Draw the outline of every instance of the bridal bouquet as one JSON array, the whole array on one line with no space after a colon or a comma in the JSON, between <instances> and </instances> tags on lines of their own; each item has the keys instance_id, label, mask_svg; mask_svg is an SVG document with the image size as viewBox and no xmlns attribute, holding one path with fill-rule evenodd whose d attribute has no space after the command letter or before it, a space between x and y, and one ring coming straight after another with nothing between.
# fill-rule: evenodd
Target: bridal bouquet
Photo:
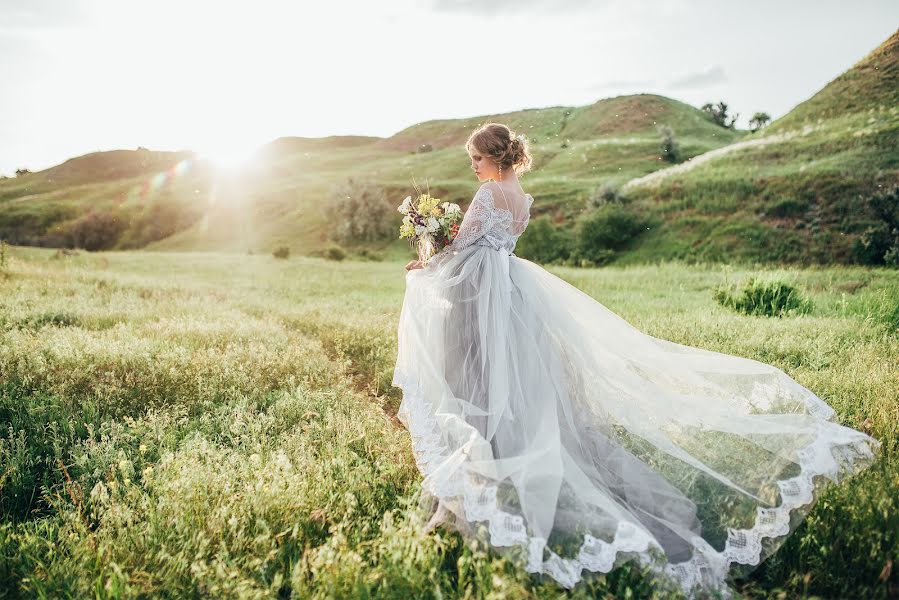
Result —
<instances>
[{"instance_id":1,"label":"bridal bouquet","mask_svg":"<svg viewBox=\"0 0 899 600\"><path fill-rule=\"evenodd\" d=\"M431 257L449 244L458 232L459 222L462 217L462 211L458 204L447 202L442 202L426 193L418 195L417 199L413 200L411 195L406 197L397 210L404 215L400 230L399 238L408 238L411 246L417 244L419 258L425 265Z\"/></svg>"}]
</instances>

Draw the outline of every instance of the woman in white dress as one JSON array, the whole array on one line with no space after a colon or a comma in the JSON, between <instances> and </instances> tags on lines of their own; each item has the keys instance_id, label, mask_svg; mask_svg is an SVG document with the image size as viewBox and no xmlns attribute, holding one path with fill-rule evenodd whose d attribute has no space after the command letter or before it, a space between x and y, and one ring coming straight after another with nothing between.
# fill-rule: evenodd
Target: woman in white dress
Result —
<instances>
[{"instance_id":1,"label":"woman in white dress","mask_svg":"<svg viewBox=\"0 0 899 600\"><path fill-rule=\"evenodd\" d=\"M779 547L810 510L825 480L837 481L872 464L881 446L875 438L834 422L834 411L821 399L777 368L754 360L678 344L643 333L585 293L512 251L528 222L533 197L522 189L517 176L531 166L526 140L502 124L490 123L473 132L466 144L476 176L483 182L466 212L455 240L423 266L418 260L407 265L407 286L398 327L398 355L392 383L404 390L398 416L411 434L425 499L440 503L427 529L440 524L485 541L508 557L520 558L527 572L548 575L568 589L591 572L607 572L626 561L637 560L666 582L676 582L687 594L732 593L724 578L745 575Z\"/></svg>"}]
</instances>

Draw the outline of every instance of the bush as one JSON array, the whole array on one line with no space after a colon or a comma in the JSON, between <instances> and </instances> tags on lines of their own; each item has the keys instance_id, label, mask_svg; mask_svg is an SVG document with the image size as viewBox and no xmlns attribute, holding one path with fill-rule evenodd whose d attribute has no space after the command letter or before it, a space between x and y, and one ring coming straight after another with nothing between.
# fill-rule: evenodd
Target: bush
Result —
<instances>
[{"instance_id":1,"label":"bush","mask_svg":"<svg viewBox=\"0 0 899 600\"><path fill-rule=\"evenodd\" d=\"M331 244L324 250L323 256L328 259L333 260L341 261L345 258L346 254L344 250L340 246L335 244Z\"/></svg>"},{"instance_id":2,"label":"bush","mask_svg":"<svg viewBox=\"0 0 899 600\"><path fill-rule=\"evenodd\" d=\"M114 246L125 227L125 223L117 214L91 211L76 221L71 228L72 241L75 247L82 248L89 251L108 249Z\"/></svg>"},{"instance_id":3,"label":"bush","mask_svg":"<svg viewBox=\"0 0 899 600\"><path fill-rule=\"evenodd\" d=\"M272 254L275 258L284 259L288 258L290 253L289 247L284 246L280 246L275 249Z\"/></svg>"},{"instance_id":4,"label":"bush","mask_svg":"<svg viewBox=\"0 0 899 600\"><path fill-rule=\"evenodd\" d=\"M417 151L420 153L431 152L433 149L432 145L424 143L419 146Z\"/></svg>"},{"instance_id":5,"label":"bush","mask_svg":"<svg viewBox=\"0 0 899 600\"><path fill-rule=\"evenodd\" d=\"M560 227L556 227L545 214L530 220L524 232L516 243L515 255L540 263L549 263L563 260L569 258L572 242L572 237L568 231Z\"/></svg>"},{"instance_id":6,"label":"bush","mask_svg":"<svg viewBox=\"0 0 899 600\"><path fill-rule=\"evenodd\" d=\"M628 199L621 193L619 184L611 180L607 180L595 188L587 200L587 205L588 209L594 209L607 204L618 204L625 203Z\"/></svg>"},{"instance_id":7,"label":"bush","mask_svg":"<svg viewBox=\"0 0 899 600\"><path fill-rule=\"evenodd\" d=\"M666 125L661 125L656 128L661 135L660 146L661 156L668 162L676 163L680 161L680 151L679 146L674 137L674 133L672 128Z\"/></svg>"},{"instance_id":8,"label":"bush","mask_svg":"<svg viewBox=\"0 0 899 600\"><path fill-rule=\"evenodd\" d=\"M873 214L875 221L856 241L853 249L856 259L863 264L874 265L886 265L899 267L899 183L886 188L866 198L865 202Z\"/></svg>"},{"instance_id":9,"label":"bush","mask_svg":"<svg viewBox=\"0 0 899 600\"><path fill-rule=\"evenodd\" d=\"M771 119L770 115L764 112L756 112L752 117L749 122L750 130L754 133L760 129L766 126Z\"/></svg>"},{"instance_id":10,"label":"bush","mask_svg":"<svg viewBox=\"0 0 899 600\"><path fill-rule=\"evenodd\" d=\"M728 105L723 101L719 101L717 104L707 103L702 106L701 109L711 121L722 127L733 129L739 113L734 114L729 120L728 115Z\"/></svg>"},{"instance_id":11,"label":"bush","mask_svg":"<svg viewBox=\"0 0 899 600\"><path fill-rule=\"evenodd\" d=\"M618 250L622 249L646 228L646 221L642 216L619 204L606 204L589 213L577 223L575 233L575 260L580 264L591 264L601 265L610 261Z\"/></svg>"},{"instance_id":12,"label":"bush","mask_svg":"<svg viewBox=\"0 0 899 600\"><path fill-rule=\"evenodd\" d=\"M350 243L362 241L378 241L395 237L399 226L399 220L396 208L388 199L384 188L376 184L350 177L344 182L333 188L325 204L325 212L332 238L335 242Z\"/></svg>"},{"instance_id":13,"label":"bush","mask_svg":"<svg viewBox=\"0 0 899 600\"><path fill-rule=\"evenodd\" d=\"M751 277L743 287L739 295L734 296L724 287L717 288L714 293L715 298L718 303L738 312L750 315L777 317L808 313L812 307L811 301L805 297L799 289L789 284L777 280L767 281L761 281Z\"/></svg>"},{"instance_id":14,"label":"bush","mask_svg":"<svg viewBox=\"0 0 899 600\"><path fill-rule=\"evenodd\" d=\"M163 239L188 228L199 220L203 216L203 211L199 206L173 201L156 201L151 204L145 205L139 213L131 214L128 225L117 248L122 249L132 249L141 248L154 241Z\"/></svg>"},{"instance_id":15,"label":"bush","mask_svg":"<svg viewBox=\"0 0 899 600\"><path fill-rule=\"evenodd\" d=\"M358 251L358 255L360 259L364 260L375 261L383 261L384 257L382 253L381 253L369 248L363 247Z\"/></svg>"}]
</instances>

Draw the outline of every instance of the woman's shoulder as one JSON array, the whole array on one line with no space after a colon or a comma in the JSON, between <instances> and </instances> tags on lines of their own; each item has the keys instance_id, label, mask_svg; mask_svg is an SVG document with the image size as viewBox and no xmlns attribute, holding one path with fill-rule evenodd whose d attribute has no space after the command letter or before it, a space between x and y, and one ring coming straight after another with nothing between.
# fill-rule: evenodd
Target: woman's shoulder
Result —
<instances>
[{"instance_id":1,"label":"woman's shoulder","mask_svg":"<svg viewBox=\"0 0 899 600\"><path fill-rule=\"evenodd\" d=\"M522 189L514 193L510 192L504 192L497 182L493 181L487 181L481 185L475 195L475 199L480 197L492 204L499 197L501 202L504 199L522 198L529 207L533 200L533 197Z\"/></svg>"}]
</instances>

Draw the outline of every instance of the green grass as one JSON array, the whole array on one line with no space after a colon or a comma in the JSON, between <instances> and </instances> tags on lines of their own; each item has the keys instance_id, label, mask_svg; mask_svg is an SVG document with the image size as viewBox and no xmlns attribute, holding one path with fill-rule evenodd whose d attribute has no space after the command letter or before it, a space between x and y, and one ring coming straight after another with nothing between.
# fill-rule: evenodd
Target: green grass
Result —
<instances>
[{"instance_id":1,"label":"green grass","mask_svg":"<svg viewBox=\"0 0 899 600\"><path fill-rule=\"evenodd\" d=\"M400 398L389 385L396 349L396 328L405 282L402 261L338 262L295 256L280 261L267 254L112 252L57 258L53 250L12 247L0 275L0 502L0 597L408 597L461 598L652 597L649 580L631 566L591 579L571 594L530 576L484 547L471 547L455 534L421 535L422 515L415 509L420 480L407 434L394 417ZM863 473L825 491L802 527L741 586L746 597L807 596L885 598L897 592L897 569L880 580L885 565L899 554L898 444L899 436L899 274L895 271L851 267L775 269L675 263L597 269L549 268L651 335L776 364L834 406L842 423L869 431L883 443L882 459ZM739 315L715 303L714 289L755 275L784 281L802 290L814 304L810 314L776 319Z\"/></svg>"}]
</instances>

